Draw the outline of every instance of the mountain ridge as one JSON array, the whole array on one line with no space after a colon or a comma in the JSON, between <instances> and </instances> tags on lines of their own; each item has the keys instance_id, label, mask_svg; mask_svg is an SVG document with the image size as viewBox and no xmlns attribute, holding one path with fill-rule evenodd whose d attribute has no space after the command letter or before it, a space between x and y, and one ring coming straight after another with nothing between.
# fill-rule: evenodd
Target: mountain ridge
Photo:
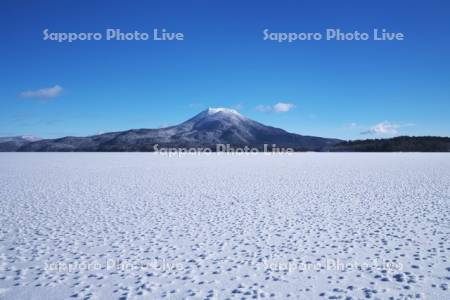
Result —
<instances>
[{"instance_id":1,"label":"mountain ridge","mask_svg":"<svg viewBox=\"0 0 450 300\"><path fill-rule=\"evenodd\" d=\"M404 136L382 139L373 139L346 141L337 139L309 136L291 133L279 128L268 126L243 116L236 110L225 108L210 108L177 125L156 129L148 129L144 128L104 133L85 137L68 136L54 139L41 139L30 136L0 137L0 152L141 152L151 152L156 150L155 145L159 148L208 148L215 152L219 145L228 145L232 147L247 147L261 150L275 148L289 148L295 151L363 152L450 152L450 138L429 136L413 137Z\"/></svg>"},{"instance_id":2,"label":"mountain ridge","mask_svg":"<svg viewBox=\"0 0 450 300\"><path fill-rule=\"evenodd\" d=\"M158 129L132 129L123 131L113 132L84 137L74 137L70 136L59 138L34 141L20 145L14 150L8 151L38 152L99 151L154 151L154 144L165 147L183 147L187 148L198 147L209 147L213 149L219 144L228 144L232 146L246 146L261 149L266 145L274 144L278 147L291 148L295 151L321 151L329 148L342 140L302 135L288 132L282 129L265 125L244 116L235 110L226 108L209 108L180 124ZM3 149L0 143L0 151Z\"/></svg>"}]
</instances>

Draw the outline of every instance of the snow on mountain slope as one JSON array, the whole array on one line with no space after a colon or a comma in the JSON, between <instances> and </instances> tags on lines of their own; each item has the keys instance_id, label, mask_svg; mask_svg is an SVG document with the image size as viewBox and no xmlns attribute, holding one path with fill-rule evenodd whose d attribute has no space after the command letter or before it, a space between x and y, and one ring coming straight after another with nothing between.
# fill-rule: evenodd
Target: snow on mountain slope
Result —
<instances>
[{"instance_id":1,"label":"snow on mountain slope","mask_svg":"<svg viewBox=\"0 0 450 300\"><path fill-rule=\"evenodd\" d=\"M228 144L236 146L245 146L262 148L264 144L270 145L275 144L279 147L290 148L298 150L323 150L339 142L339 140L299 135L287 132L281 129L264 125L243 116L235 110L223 108L209 108L190 119L178 125L159 129L136 129L120 132L116 132L88 137L68 137L51 140L44 140L28 144L22 147L20 151L152 151L155 144L167 147L209 147L214 148L218 144Z\"/></svg>"},{"instance_id":2,"label":"snow on mountain slope","mask_svg":"<svg viewBox=\"0 0 450 300\"><path fill-rule=\"evenodd\" d=\"M25 135L24 136L8 137L0 137L0 152L12 151L16 151L21 147L31 142L35 142L40 140L42 139L33 136Z\"/></svg>"},{"instance_id":3,"label":"snow on mountain slope","mask_svg":"<svg viewBox=\"0 0 450 300\"><path fill-rule=\"evenodd\" d=\"M22 142L32 142L41 140L40 138L28 135L23 135L25 136L6 137L0 137L0 143L9 142L15 142L13 141Z\"/></svg>"}]
</instances>

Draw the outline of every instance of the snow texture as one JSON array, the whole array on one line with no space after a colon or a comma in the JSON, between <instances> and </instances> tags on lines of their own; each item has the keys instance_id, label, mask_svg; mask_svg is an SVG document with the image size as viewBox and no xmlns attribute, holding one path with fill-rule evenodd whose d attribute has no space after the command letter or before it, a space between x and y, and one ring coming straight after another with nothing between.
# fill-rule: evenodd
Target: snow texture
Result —
<instances>
[{"instance_id":1,"label":"snow texture","mask_svg":"<svg viewBox=\"0 0 450 300\"><path fill-rule=\"evenodd\" d=\"M5 153L0 155L0 299L248 299L257 298L280 299L449 299L450 265L450 154L330 154L302 153L287 155L228 155L224 154L169 156L152 153Z\"/></svg>"},{"instance_id":2,"label":"snow texture","mask_svg":"<svg viewBox=\"0 0 450 300\"><path fill-rule=\"evenodd\" d=\"M207 112L209 113L207 114L215 114L221 112L227 114L236 115L241 116L241 114L235 110L234 109L224 108L209 108Z\"/></svg>"}]
</instances>

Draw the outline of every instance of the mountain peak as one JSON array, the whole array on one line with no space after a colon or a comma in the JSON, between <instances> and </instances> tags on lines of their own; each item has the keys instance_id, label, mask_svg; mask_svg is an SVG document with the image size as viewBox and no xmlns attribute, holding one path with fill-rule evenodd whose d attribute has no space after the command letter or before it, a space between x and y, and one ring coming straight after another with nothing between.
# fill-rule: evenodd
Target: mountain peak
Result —
<instances>
[{"instance_id":1,"label":"mountain peak","mask_svg":"<svg viewBox=\"0 0 450 300\"><path fill-rule=\"evenodd\" d=\"M220 107L222 108L208 108L181 124L159 129L142 129L108 133L87 137L68 137L56 139L48 139L35 142L22 143L15 145L5 144L5 148L9 151L155 151L155 145L163 147L192 148L198 147L205 148L213 148L219 145L232 145L238 147L256 147L261 149L267 145L275 145L284 148L291 148L299 150L318 150L327 149L338 142L337 140L306 136L290 133L278 128L270 127L247 118L234 109ZM3 149L0 143L0 151Z\"/></svg>"},{"instance_id":2,"label":"mountain peak","mask_svg":"<svg viewBox=\"0 0 450 300\"><path fill-rule=\"evenodd\" d=\"M237 111L233 109L225 108L210 108L212 107L208 108L207 113L211 115L211 114L215 114L220 112L228 114L232 114L240 116L242 115Z\"/></svg>"}]
</instances>

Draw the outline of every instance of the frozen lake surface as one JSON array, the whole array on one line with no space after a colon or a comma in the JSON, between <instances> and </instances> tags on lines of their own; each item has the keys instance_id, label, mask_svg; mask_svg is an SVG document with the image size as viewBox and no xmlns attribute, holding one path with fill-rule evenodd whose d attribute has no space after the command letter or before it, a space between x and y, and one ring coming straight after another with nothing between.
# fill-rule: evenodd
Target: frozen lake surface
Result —
<instances>
[{"instance_id":1,"label":"frozen lake surface","mask_svg":"<svg viewBox=\"0 0 450 300\"><path fill-rule=\"evenodd\" d=\"M145 153L0 153L0 299L171 299L250 299L254 298L289 299L450 299L450 154L349 154L307 153L288 155L189 155L174 157Z\"/></svg>"}]
</instances>

